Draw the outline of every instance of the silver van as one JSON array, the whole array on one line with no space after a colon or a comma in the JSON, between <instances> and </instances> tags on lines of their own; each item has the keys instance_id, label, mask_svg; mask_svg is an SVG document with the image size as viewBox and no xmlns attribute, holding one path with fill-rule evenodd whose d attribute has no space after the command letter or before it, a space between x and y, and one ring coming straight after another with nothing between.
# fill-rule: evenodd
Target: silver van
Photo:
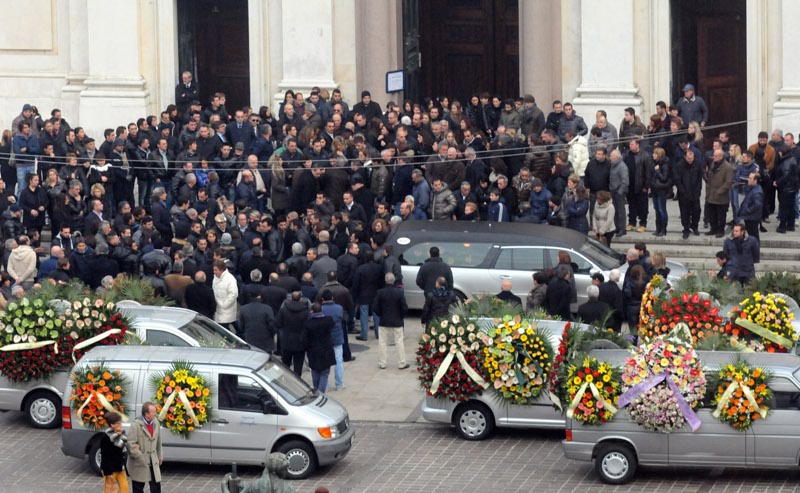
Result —
<instances>
[{"instance_id":1,"label":"silver van","mask_svg":"<svg viewBox=\"0 0 800 493\"><path fill-rule=\"evenodd\" d=\"M126 399L128 416L132 419L141 414L141 404L151 400L155 392L150 383L151 374L165 370L176 360L188 361L211 382L213 415L210 422L192 432L188 439L173 434L163 427L162 434L165 461L213 464L263 465L267 454L273 452L285 452L289 461L289 477L306 478L319 467L335 463L345 457L352 447L354 431L346 410L339 403L315 390L265 352L230 349L159 347L151 346L103 346L92 349L80 360L79 365L86 366L103 362L111 369L119 369L130 378L130 387ZM62 451L65 455L82 459L88 457L90 468L99 473L101 431L87 431L66 402L62 408ZM67 396L71 391L69 383L62 390Z\"/></svg>"},{"instance_id":2,"label":"silver van","mask_svg":"<svg viewBox=\"0 0 800 493\"><path fill-rule=\"evenodd\" d=\"M467 440L482 440L490 436L495 427L561 429L565 427L565 417L555 409L551 400L543 394L533 405L518 405L508 404L490 388L464 402L453 402L448 399L426 396L422 404L422 416L429 421L454 425L460 436ZM536 320L536 328L548 335L554 348L558 348L566 321ZM587 328L588 326L580 324L578 328Z\"/></svg>"},{"instance_id":3,"label":"silver van","mask_svg":"<svg viewBox=\"0 0 800 493\"><path fill-rule=\"evenodd\" d=\"M182 347L223 347L245 349L252 349L245 341L210 319L193 311L181 308L144 306L134 302L121 302L118 309L132 320L131 325L137 337L151 345ZM56 428L61 426L61 416L59 411L61 407L62 391L68 380L68 371L57 371L47 379L19 383L0 376L0 411L20 411L24 413L29 424L36 428Z\"/></svg>"},{"instance_id":4,"label":"silver van","mask_svg":"<svg viewBox=\"0 0 800 493\"><path fill-rule=\"evenodd\" d=\"M632 480L639 465L656 466L771 468L797 468L800 463L800 363L800 357L791 354L741 353L697 351L708 373L740 356L744 357L753 365L768 368L774 375L769 385L774 394L774 401L767 404L770 410L768 418L754 422L750 429L744 432L736 430L712 416L713 409L707 406L708 398L696 412L702 422L701 428L694 432L686 425L679 431L667 434L648 431L631 421L626 410L621 410L611 421L600 426L590 426L568 419L566 425L566 439L562 442L564 454L569 459L595 462L596 472L605 483L624 484ZM595 351L592 355L619 366L630 353L624 351Z\"/></svg>"},{"instance_id":5,"label":"silver van","mask_svg":"<svg viewBox=\"0 0 800 493\"><path fill-rule=\"evenodd\" d=\"M415 284L419 269L429 257L429 249L434 246L439 248L441 257L452 269L455 295L462 301L479 294L497 294L504 279L512 281L512 293L521 298L523 307L533 283L532 276L535 272L558 266L558 254L563 251L569 254L573 265L578 301L572 308L577 312L577 306L587 301L586 289L591 283L591 275L602 272L607 280L612 269L618 269L624 274L628 267L624 255L581 233L564 228L538 224L448 221L405 221L394 227L386 244L391 245L401 265L405 298L410 309L422 309L425 301L422 289ZM682 264L667 260L671 280L689 273Z\"/></svg>"}]
</instances>

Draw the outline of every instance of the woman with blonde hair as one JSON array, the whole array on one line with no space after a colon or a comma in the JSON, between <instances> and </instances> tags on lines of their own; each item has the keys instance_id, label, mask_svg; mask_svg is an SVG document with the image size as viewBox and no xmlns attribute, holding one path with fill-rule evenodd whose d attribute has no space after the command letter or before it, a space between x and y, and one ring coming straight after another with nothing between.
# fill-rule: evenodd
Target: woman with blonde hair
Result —
<instances>
[{"instance_id":1,"label":"woman with blonde hair","mask_svg":"<svg viewBox=\"0 0 800 493\"><path fill-rule=\"evenodd\" d=\"M690 143L699 149L704 154L705 150L703 139L703 135L700 124L693 121L688 124L687 135Z\"/></svg>"},{"instance_id":2,"label":"woman with blonde hair","mask_svg":"<svg viewBox=\"0 0 800 493\"><path fill-rule=\"evenodd\" d=\"M275 212L276 215L284 215L289 206L289 192L286 183L285 171L283 167L283 161L280 155L277 154L270 157L269 161L270 167L270 187L271 207Z\"/></svg>"}]
</instances>

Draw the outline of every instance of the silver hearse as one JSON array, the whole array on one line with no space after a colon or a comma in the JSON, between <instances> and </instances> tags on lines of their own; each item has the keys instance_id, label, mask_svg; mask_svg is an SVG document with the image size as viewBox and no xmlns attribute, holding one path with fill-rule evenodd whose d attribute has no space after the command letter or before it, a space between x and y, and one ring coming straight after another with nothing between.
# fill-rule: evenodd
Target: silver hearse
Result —
<instances>
[{"instance_id":1,"label":"silver hearse","mask_svg":"<svg viewBox=\"0 0 800 493\"><path fill-rule=\"evenodd\" d=\"M462 301L479 294L494 294L500 291L501 281L510 280L513 285L512 291L525 303L532 284L532 273L558 266L558 256L561 251L569 253L573 265L579 305L587 301L586 289L591 283L591 274L603 273L607 279L611 269L618 269L624 273L627 269L624 255L579 232L553 226L522 223L467 222L453 221L405 221L396 226L386 243L391 245L401 264L405 296L409 308L420 309L424 306L424 293L416 284L417 271L429 257L429 249L434 246L439 248L441 258L452 268L455 293ZM689 273L682 264L668 261L671 280Z\"/></svg>"},{"instance_id":2,"label":"silver hearse","mask_svg":"<svg viewBox=\"0 0 800 493\"><path fill-rule=\"evenodd\" d=\"M699 356L708 373L740 356L746 358L751 364L769 369L774 375L769 384L774 394L774 400L767 404L771 411L766 419L756 421L748 431L740 432L714 418L709 404L714 388L710 391L701 408L695 410L703 425L694 432L686 425L677 432L665 434L645 430L630 420L626 410L621 410L611 421L600 426L588 426L568 418L566 425L566 438L562 443L565 456L573 460L594 461L596 472L605 483L618 484L629 482L634 476L638 466L732 467L749 468L797 468L800 463L800 372L800 357L792 354L740 353L699 351ZM629 352L615 351L593 351L595 357L621 366Z\"/></svg>"},{"instance_id":3,"label":"silver hearse","mask_svg":"<svg viewBox=\"0 0 800 493\"><path fill-rule=\"evenodd\" d=\"M191 310L174 307L163 307L147 306L128 301L119 303L119 310L131 319L131 325L138 339L150 345L180 347L208 347L252 349L246 342L212 320ZM68 372L64 370L56 372L48 378L19 383L0 376L0 412L11 411L20 411L24 413L29 424L36 428L56 428L62 425L60 411L62 400L62 391L68 381Z\"/></svg>"},{"instance_id":4,"label":"silver hearse","mask_svg":"<svg viewBox=\"0 0 800 493\"><path fill-rule=\"evenodd\" d=\"M191 363L210 385L212 414L209 422L195 429L188 438L173 434L163 426L161 432L165 461L224 464L264 465L267 453L280 452L285 453L289 462L288 474L293 480L308 477L320 466L334 464L346 456L352 447L354 430L346 410L342 405L312 388L287 368L263 351L229 349L157 347L153 346L104 346L91 349L77 364L83 367L103 363L111 370L119 370L129 378L126 413L131 420L140 415L143 402L155 401L151 377L168 369L173 362L179 360ZM87 460L95 472L100 472L100 440L105 432L88 430L66 402L63 407L62 451L65 455ZM65 394L72 391L69 382L62 390Z\"/></svg>"},{"instance_id":5,"label":"silver hearse","mask_svg":"<svg viewBox=\"0 0 800 493\"><path fill-rule=\"evenodd\" d=\"M422 404L422 416L429 421L454 425L460 437L469 440L481 440L490 436L495 427L561 429L565 427L565 418L554 406L551 400L546 396L540 396L533 405L511 405L506 403L491 387L465 402L453 402L448 399L426 396ZM535 324L538 330L547 335L554 348L558 348L563 330L566 322L553 320L536 320ZM587 328L586 324L579 324L579 328ZM485 319L483 323L490 324L491 320Z\"/></svg>"}]
</instances>

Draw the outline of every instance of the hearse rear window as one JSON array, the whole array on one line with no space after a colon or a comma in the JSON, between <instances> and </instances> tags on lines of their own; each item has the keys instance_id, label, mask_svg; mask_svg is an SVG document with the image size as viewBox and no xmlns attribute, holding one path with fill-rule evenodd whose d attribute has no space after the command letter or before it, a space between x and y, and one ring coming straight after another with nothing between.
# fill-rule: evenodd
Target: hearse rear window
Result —
<instances>
[{"instance_id":1,"label":"hearse rear window","mask_svg":"<svg viewBox=\"0 0 800 493\"><path fill-rule=\"evenodd\" d=\"M482 264L493 244L487 243L437 242L425 242L414 245L407 249L398 257L401 265L421 266L430 256L429 251L432 246L437 246L440 250L440 257L451 267L476 267Z\"/></svg>"}]
</instances>

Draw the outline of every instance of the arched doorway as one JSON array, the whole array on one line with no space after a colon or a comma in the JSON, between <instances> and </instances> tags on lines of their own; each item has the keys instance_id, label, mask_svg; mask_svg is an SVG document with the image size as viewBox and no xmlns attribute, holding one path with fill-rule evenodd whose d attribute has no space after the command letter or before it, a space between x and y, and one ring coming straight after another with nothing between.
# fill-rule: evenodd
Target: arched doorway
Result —
<instances>
[{"instance_id":1,"label":"arched doorway","mask_svg":"<svg viewBox=\"0 0 800 493\"><path fill-rule=\"evenodd\" d=\"M419 101L422 97L447 95L452 99L458 99L465 103L473 93L485 90L503 97L515 97L519 95L519 0L403 0L404 49L405 65L407 73L407 96Z\"/></svg>"},{"instance_id":2,"label":"arched doorway","mask_svg":"<svg viewBox=\"0 0 800 493\"><path fill-rule=\"evenodd\" d=\"M249 36L248 29L248 13L247 0L178 0L179 62L181 71L188 70L192 72L199 85L201 104L207 106L211 95L217 92L223 92L226 96L226 108L231 115L234 110L250 104Z\"/></svg>"}]
</instances>

